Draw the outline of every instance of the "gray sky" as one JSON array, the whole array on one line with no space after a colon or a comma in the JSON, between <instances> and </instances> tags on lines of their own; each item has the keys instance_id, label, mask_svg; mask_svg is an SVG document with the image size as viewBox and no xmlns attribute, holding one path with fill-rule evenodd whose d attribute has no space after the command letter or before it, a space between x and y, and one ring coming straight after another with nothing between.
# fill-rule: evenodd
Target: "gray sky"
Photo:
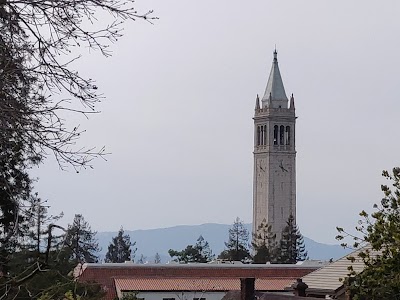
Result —
<instances>
[{"instance_id":1,"label":"gray sky","mask_svg":"<svg viewBox=\"0 0 400 300\"><path fill-rule=\"evenodd\" d=\"M71 221L75 213L82 213L96 231L117 231L121 225L130 230L212 222L231 224L237 215L246 222L252 221L253 120L255 96L264 92L272 61L272 53L276 44L281 72L287 95L294 93L297 113L297 218L302 234L321 242L335 242L336 226L350 228L356 224L358 212L363 209L371 211L373 203L380 201L381 170L400 165L400 141L398 137L400 104L399 80L400 76L399 1L268 1L204 0L200 1L176 0L137 0L139 10L153 9L160 19L153 25L141 21L125 24L125 35L113 47L114 57L105 59L97 53L91 53L81 60L78 66L82 73L97 80L98 86L107 98L99 107L102 112L86 121L74 116L73 122L80 122L87 132L82 138L82 144L104 146L111 154L106 161L94 161L95 170L61 172L51 158L34 173L40 178L37 188L43 198L48 199L53 213L64 211L64 223Z\"/></svg>"}]
</instances>

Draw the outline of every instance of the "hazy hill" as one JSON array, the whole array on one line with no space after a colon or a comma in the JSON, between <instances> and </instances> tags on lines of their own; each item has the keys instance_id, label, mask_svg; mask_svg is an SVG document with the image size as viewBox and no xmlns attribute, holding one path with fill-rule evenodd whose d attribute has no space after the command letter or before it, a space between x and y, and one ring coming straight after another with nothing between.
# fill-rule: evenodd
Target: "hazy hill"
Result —
<instances>
[{"instance_id":1,"label":"hazy hill","mask_svg":"<svg viewBox=\"0 0 400 300\"><path fill-rule=\"evenodd\" d=\"M166 228L144 230L124 231L131 236L131 241L136 241L136 246L138 249L136 255L137 260L141 254L147 257L150 262L158 251L164 261L169 260L168 251L170 249L181 250L190 244L194 244L201 234L208 243L214 254L218 255L224 248L224 243L228 238L228 231L231 225L210 223L199 225L183 225ZM349 252L338 245L330 245L319 243L305 237L306 248L310 259L328 260L332 258L336 259L341 257ZM99 232L97 235L102 251L101 253L103 257L107 251L108 246L114 236L116 236L117 232ZM245 224L245 225L251 233L251 224Z\"/></svg>"}]
</instances>

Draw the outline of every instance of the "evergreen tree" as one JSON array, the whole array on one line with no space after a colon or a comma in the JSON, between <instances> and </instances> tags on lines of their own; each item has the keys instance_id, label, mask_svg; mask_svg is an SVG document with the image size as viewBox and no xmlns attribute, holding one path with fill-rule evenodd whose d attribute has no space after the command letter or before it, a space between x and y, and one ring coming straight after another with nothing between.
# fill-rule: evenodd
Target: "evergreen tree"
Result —
<instances>
[{"instance_id":1,"label":"evergreen tree","mask_svg":"<svg viewBox=\"0 0 400 300\"><path fill-rule=\"evenodd\" d=\"M132 249L136 244L136 242L131 243L130 236L124 233L122 226L116 237L112 237L112 243L108 247L108 251L106 254L105 261L109 263L122 263L126 261L133 261L135 256L136 248Z\"/></svg>"},{"instance_id":2,"label":"evergreen tree","mask_svg":"<svg viewBox=\"0 0 400 300\"><path fill-rule=\"evenodd\" d=\"M354 241L349 245L345 242L341 244L346 247L357 248L361 248L357 255L348 259L353 260L358 259L364 262L365 266L364 270L360 273L356 273L350 265L349 268L349 275L344 279L344 283L348 288L353 300L361 300L399 299L400 291L400 192L400 168L398 167L393 169L392 174L386 171L382 173L385 179L391 181L392 188L387 185L380 186L384 196L379 205L375 204L374 207L376 211L370 214L363 210L359 215L361 217L355 229L360 234L356 235L346 232L343 228L337 227L339 234L335 239L342 240L347 237L351 237Z\"/></svg>"},{"instance_id":3,"label":"evergreen tree","mask_svg":"<svg viewBox=\"0 0 400 300\"><path fill-rule=\"evenodd\" d=\"M189 262L205 263L211 261L214 257L207 241L205 241L202 235L200 235L195 245L188 245L183 251L178 251L170 249L168 252L171 258L176 257L174 260L176 261L188 263Z\"/></svg>"},{"instance_id":4,"label":"evergreen tree","mask_svg":"<svg viewBox=\"0 0 400 300\"><path fill-rule=\"evenodd\" d=\"M91 227L81 214L76 214L73 221L72 225L69 225L66 234L64 243L66 246L64 250L68 252L70 256L70 260L74 263L93 263L98 262L98 253L100 250L96 237L97 232L91 230Z\"/></svg>"},{"instance_id":5,"label":"evergreen tree","mask_svg":"<svg viewBox=\"0 0 400 300\"><path fill-rule=\"evenodd\" d=\"M154 261L155 264L160 264L161 262L161 258L158 252L155 254Z\"/></svg>"},{"instance_id":6,"label":"evergreen tree","mask_svg":"<svg viewBox=\"0 0 400 300\"><path fill-rule=\"evenodd\" d=\"M196 250L197 248L199 255L198 262L208 262L213 260L214 258L215 257L210 248L208 241L205 240L202 235L200 235L196 242L195 247Z\"/></svg>"},{"instance_id":7,"label":"evergreen tree","mask_svg":"<svg viewBox=\"0 0 400 300\"><path fill-rule=\"evenodd\" d=\"M290 264L294 264L299 261L302 261L308 259L307 255L307 251L305 249L304 240L297 225L296 224L293 216L291 214L288 219L287 224L282 233L282 237L280 243L280 255L278 261L279 263Z\"/></svg>"},{"instance_id":8,"label":"evergreen tree","mask_svg":"<svg viewBox=\"0 0 400 300\"><path fill-rule=\"evenodd\" d=\"M266 219L263 219L257 230L254 234L252 244L255 253L253 257L253 263L258 264L264 264L267 262L275 262L277 259L278 249L276 239L276 234L273 234L271 230L271 225L267 224Z\"/></svg>"},{"instance_id":9,"label":"evergreen tree","mask_svg":"<svg viewBox=\"0 0 400 300\"><path fill-rule=\"evenodd\" d=\"M137 261L138 264L145 264L146 262L147 257L142 254L141 254L139 259Z\"/></svg>"},{"instance_id":10,"label":"evergreen tree","mask_svg":"<svg viewBox=\"0 0 400 300\"><path fill-rule=\"evenodd\" d=\"M29 110L25 104L30 102L29 87L35 80L20 70L26 62L26 58L21 53L26 46L25 42L20 40L14 44L11 41L11 32L4 32L3 22L6 22L0 14L0 92L0 129L0 242L0 274L8 274L8 267L9 259L14 252L18 249L19 239L25 235L26 233L21 225L24 219L21 208L26 205L32 190L32 181L27 171L30 166L35 165L40 161L40 156L34 152L32 141L24 139L16 130L22 126L20 121L10 111L17 111L23 115L29 114ZM36 126L31 123L32 129ZM4 5L0 5L0 11L3 6Z\"/></svg>"},{"instance_id":11,"label":"evergreen tree","mask_svg":"<svg viewBox=\"0 0 400 300\"><path fill-rule=\"evenodd\" d=\"M27 229L25 237L21 243L21 248L28 251L37 256L44 253L47 249L49 241L49 226L55 225L63 216L63 212L58 215L49 215L48 210L49 206L44 204L48 201L42 201L37 192L36 194L31 195L27 204L22 212L24 221L20 225ZM59 242L61 235L55 236L52 233L51 237L52 241L50 241L51 247Z\"/></svg>"},{"instance_id":12,"label":"evergreen tree","mask_svg":"<svg viewBox=\"0 0 400 300\"><path fill-rule=\"evenodd\" d=\"M232 226L229 230L229 237L228 242L225 242L226 250L222 251L218 258L223 259L234 261L244 261L251 257L249 250L248 244L249 238L249 234L242 221L237 217Z\"/></svg>"},{"instance_id":13,"label":"evergreen tree","mask_svg":"<svg viewBox=\"0 0 400 300\"><path fill-rule=\"evenodd\" d=\"M39 218L34 226L25 211L32 191L32 180L29 175L29 168L39 164L48 153L53 153L61 169L70 164L77 171L82 167L90 166L90 161L94 158L105 154L103 149L76 147L76 142L84 131L64 120L65 112L84 114L95 112L95 104L103 98L97 87L92 79L83 77L71 67L78 57L74 56L72 49L76 47L85 47L98 50L105 56L110 56L109 45L117 40L121 35L121 26L124 21L140 19L151 20L151 12L141 14L136 11L133 0L77 1L73 0L53 1L0 1L0 178L0 299L18 299L23 291L27 291L26 283L44 274L64 273L50 268L54 267L53 262L61 257L60 252L55 257L52 243L54 238L53 229L62 227L51 223L47 227L40 224L43 211L40 205L36 207L37 211L31 214L32 218ZM15 274L16 257L21 255L22 250L33 251L38 255L42 250L45 255L34 260L26 260L21 273ZM108 14L111 18L110 23L98 18L99 14L103 16ZM48 243L42 243L45 236ZM30 249L24 248L29 244Z\"/></svg>"}]
</instances>

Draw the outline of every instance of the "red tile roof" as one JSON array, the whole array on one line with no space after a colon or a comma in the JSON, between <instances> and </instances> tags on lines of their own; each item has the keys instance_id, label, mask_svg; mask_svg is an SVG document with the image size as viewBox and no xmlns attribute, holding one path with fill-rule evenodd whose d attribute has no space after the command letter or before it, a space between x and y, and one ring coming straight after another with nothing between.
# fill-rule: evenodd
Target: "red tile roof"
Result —
<instances>
[{"instance_id":1,"label":"red tile roof","mask_svg":"<svg viewBox=\"0 0 400 300\"><path fill-rule=\"evenodd\" d=\"M172 265L148 265L126 264L85 264L80 269L76 270L75 274L80 273L79 280L82 281L96 282L100 284L106 292L105 300L113 300L116 296L116 292L115 279L141 279L145 278L164 279L162 280L171 279L184 278L188 279L201 278L205 279L214 278L218 278L235 279L251 277L269 281L274 288L264 290L282 290L282 280L290 280L302 277L307 274L317 269L318 267L291 265L223 265L202 264ZM240 284L238 279L238 285Z\"/></svg>"},{"instance_id":2,"label":"red tile roof","mask_svg":"<svg viewBox=\"0 0 400 300\"><path fill-rule=\"evenodd\" d=\"M116 278L114 281L117 289L123 291L219 291L240 290L240 280L237 278L197 278L194 277L190 278ZM290 286L297 278L262 278L255 281L255 288L259 291L283 291L285 287Z\"/></svg>"}]
</instances>

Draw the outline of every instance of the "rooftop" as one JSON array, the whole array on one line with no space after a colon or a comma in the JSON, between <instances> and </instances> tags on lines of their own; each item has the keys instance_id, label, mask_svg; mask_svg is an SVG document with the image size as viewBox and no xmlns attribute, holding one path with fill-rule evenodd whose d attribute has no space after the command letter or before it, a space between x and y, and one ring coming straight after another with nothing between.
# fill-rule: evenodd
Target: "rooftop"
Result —
<instances>
[{"instance_id":1,"label":"rooftop","mask_svg":"<svg viewBox=\"0 0 400 300\"><path fill-rule=\"evenodd\" d=\"M274 53L274 57L273 62L270 73L266 88L264 95L262 99L263 105L264 108L271 96L271 100L276 101L288 101L288 99L286 95L283 83L278 64L277 56L277 52L275 49Z\"/></svg>"},{"instance_id":2,"label":"rooftop","mask_svg":"<svg viewBox=\"0 0 400 300\"><path fill-rule=\"evenodd\" d=\"M112 264L109 263L105 264L90 264L78 265L75 270L75 275L79 276L79 281L94 281L100 284L107 293L105 299L114 299L118 290L126 288L130 290L148 290L194 288L198 285L213 287L219 287L225 291L232 289L239 289L240 285L240 278L256 278L256 286L263 290L282 290L298 278L302 277L311 272L319 268L321 266L266 264L260 265L250 264L143 264L124 263Z\"/></svg>"}]
</instances>

